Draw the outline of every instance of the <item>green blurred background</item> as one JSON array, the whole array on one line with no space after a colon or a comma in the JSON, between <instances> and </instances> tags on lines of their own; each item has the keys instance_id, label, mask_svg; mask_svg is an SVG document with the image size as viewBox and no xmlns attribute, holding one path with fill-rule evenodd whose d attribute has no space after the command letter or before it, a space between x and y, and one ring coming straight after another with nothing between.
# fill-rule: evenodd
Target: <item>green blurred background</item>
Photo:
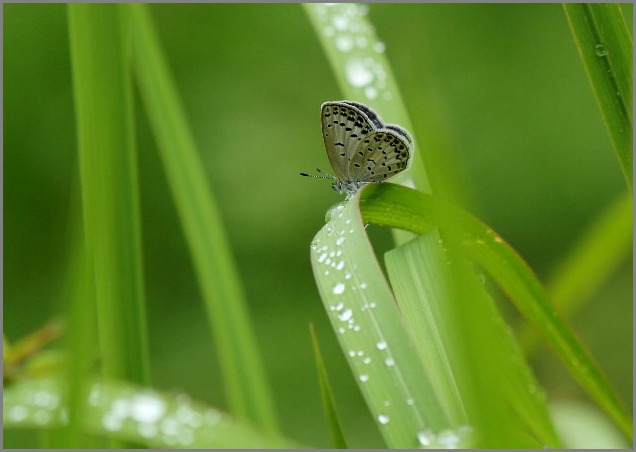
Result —
<instances>
[{"instance_id":1,"label":"green blurred background","mask_svg":"<svg viewBox=\"0 0 636 452\"><path fill-rule=\"evenodd\" d=\"M382 443L332 335L312 278L309 256L309 242L323 223L327 208L340 200L325 181L302 179L298 172L329 167L320 133L319 108L323 101L342 99L334 77L301 5L260 5L155 5L151 7L236 258L285 435L306 445L329 447L308 333L309 322L316 325L347 436L352 447L382 447ZM434 117L448 145L448 157L471 210L513 244L544 281L591 220L626 187L598 109L560 5L371 4L368 14L386 51L414 126L414 135L432 133L426 118ZM4 333L10 341L26 335L60 312L79 189L66 11L60 4L4 4ZM144 258L153 386L180 391L217 406L225 407L216 355L188 252L158 154L138 98L138 144L143 226ZM626 402L632 404L632 267L630 258L572 321ZM579 398L582 394L547 351L534 366L551 399ZM33 438L11 431L6 447L38 446ZM631 29L632 5L624 4ZM379 232L380 242L389 235Z\"/></svg>"}]
</instances>

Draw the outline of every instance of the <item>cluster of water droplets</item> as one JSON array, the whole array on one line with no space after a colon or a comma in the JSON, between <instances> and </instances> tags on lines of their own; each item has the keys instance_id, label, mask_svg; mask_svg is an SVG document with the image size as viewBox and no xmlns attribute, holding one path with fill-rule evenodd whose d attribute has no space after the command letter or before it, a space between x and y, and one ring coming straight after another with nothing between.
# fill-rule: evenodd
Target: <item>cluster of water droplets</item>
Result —
<instances>
[{"instance_id":1,"label":"cluster of water droplets","mask_svg":"<svg viewBox=\"0 0 636 452\"><path fill-rule=\"evenodd\" d=\"M58 391L44 385L35 391L25 392L20 399L24 402L20 404L15 404L4 413L7 421L17 425L25 425L34 424L38 426L47 426L53 424L64 423L68 417L66 410L61 407L61 398Z\"/></svg>"},{"instance_id":2,"label":"cluster of water droplets","mask_svg":"<svg viewBox=\"0 0 636 452\"><path fill-rule=\"evenodd\" d=\"M376 99L380 96L386 100L391 99L392 93L387 89L386 74L381 56L385 50L385 45L376 39L374 29L365 18L368 11L368 6L363 4L348 4L326 3L312 5L316 12L320 21L321 31L324 37L331 41L335 49L345 56L344 73L346 79L351 86L358 88L367 99L372 100Z\"/></svg>"},{"instance_id":3,"label":"cluster of water droplets","mask_svg":"<svg viewBox=\"0 0 636 452\"><path fill-rule=\"evenodd\" d=\"M347 247L354 246L356 229L349 218L343 218L344 205L340 204L330 210L327 216L328 222L323 231L311 244L311 248L315 270L326 277L326 289L329 302L327 309L336 330L341 337L341 342L347 350L347 357L356 371L359 380L364 386L380 384L378 380L374 380L374 367L369 365L379 363L386 369L395 373L396 380L404 382L389 343L383 336L380 329L372 326L378 323L376 318L379 314L375 312L378 307L369 283L360 279L355 262L345 259L349 255ZM392 400L388 397L374 408L376 420L380 425L390 424L394 413L406 408L413 411L413 416L422 420L413 396L406 386L402 386L403 396L398 400ZM376 339L371 350L362 345L348 345L362 342L356 337L363 327L372 329L364 332L366 336L370 335ZM418 433L414 431L414 444L420 444ZM361 298L358 293L365 293ZM376 386L373 392L378 393Z\"/></svg>"},{"instance_id":4,"label":"cluster of water droplets","mask_svg":"<svg viewBox=\"0 0 636 452\"><path fill-rule=\"evenodd\" d=\"M209 429L218 424L222 417L221 413L214 409L194 407L190 398L183 394L175 396L175 403L169 402L158 394L151 391L139 392L132 392L126 395L109 398L100 385L95 385L92 389L89 396L89 402L92 406L106 408L101 418L101 423L104 429L115 432L124 429L134 429L141 437L150 438L170 446L188 447L194 443L198 431Z\"/></svg>"},{"instance_id":5,"label":"cluster of water droplets","mask_svg":"<svg viewBox=\"0 0 636 452\"><path fill-rule=\"evenodd\" d=\"M453 429L447 429L436 432L430 429L425 429L419 432L417 436L419 444L422 448L433 449L446 449L469 448L474 447L474 431L470 426L464 425Z\"/></svg>"}]
</instances>

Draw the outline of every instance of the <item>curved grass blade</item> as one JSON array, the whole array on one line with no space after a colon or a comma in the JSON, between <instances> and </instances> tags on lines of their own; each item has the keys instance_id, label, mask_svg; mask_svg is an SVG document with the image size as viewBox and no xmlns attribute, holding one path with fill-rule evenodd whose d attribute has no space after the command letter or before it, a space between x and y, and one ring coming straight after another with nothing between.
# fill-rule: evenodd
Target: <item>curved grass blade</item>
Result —
<instances>
[{"instance_id":1,"label":"curved grass blade","mask_svg":"<svg viewBox=\"0 0 636 452\"><path fill-rule=\"evenodd\" d=\"M560 264L546 284L547 291L564 317L569 317L588 301L590 296L612 275L616 268L632 254L633 224L633 199L630 192L625 192L601 213L585 231L579 240ZM540 350L537 334L525 323L518 334L527 356L532 356Z\"/></svg>"},{"instance_id":2,"label":"curved grass blade","mask_svg":"<svg viewBox=\"0 0 636 452\"><path fill-rule=\"evenodd\" d=\"M401 319L391 292L365 233L365 228L358 213L355 194L351 201L332 210L332 219L318 232L311 245L311 262L320 294L338 339L369 408L389 448L412 448L420 446L436 447L436 444L423 444L419 438L427 429L435 432L452 427L435 395L415 349Z\"/></svg>"},{"instance_id":3,"label":"curved grass blade","mask_svg":"<svg viewBox=\"0 0 636 452\"><path fill-rule=\"evenodd\" d=\"M629 187L632 188L633 155L632 90L633 79L632 40L619 3L565 3L563 6L578 49L591 82L611 139Z\"/></svg>"},{"instance_id":4,"label":"curved grass blade","mask_svg":"<svg viewBox=\"0 0 636 452\"><path fill-rule=\"evenodd\" d=\"M162 393L128 383L106 380L97 380L81 388L82 399L85 407L81 421L82 428L87 432L157 449L187 448L191 449L234 448L248 449L285 448L299 448L297 444L275 435L268 435L254 430L251 425L233 418L213 408L192 400L187 395ZM49 378L19 381L5 390L3 400L3 419L5 428L27 428L50 429L59 427L67 422L68 412L66 405L62 403L64 387L61 379Z\"/></svg>"},{"instance_id":5,"label":"curved grass blade","mask_svg":"<svg viewBox=\"0 0 636 452\"><path fill-rule=\"evenodd\" d=\"M446 215L450 215L463 232L463 240L468 256L488 272L519 310L537 329L551 346L571 374L586 392L608 413L630 440L633 436L631 417L615 393L601 370L569 327L558 315L537 278L520 256L491 229L467 213L435 201L431 196L403 187L392 184L373 184L361 189L360 206L364 221L385 226L400 228L420 234L439 224Z\"/></svg>"}]
</instances>

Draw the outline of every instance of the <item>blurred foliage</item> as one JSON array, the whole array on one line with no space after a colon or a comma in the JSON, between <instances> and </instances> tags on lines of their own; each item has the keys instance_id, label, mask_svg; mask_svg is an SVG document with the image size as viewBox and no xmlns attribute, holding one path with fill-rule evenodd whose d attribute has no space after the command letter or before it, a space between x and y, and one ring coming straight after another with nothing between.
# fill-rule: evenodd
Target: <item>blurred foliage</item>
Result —
<instances>
[{"instance_id":1,"label":"blurred foliage","mask_svg":"<svg viewBox=\"0 0 636 452\"><path fill-rule=\"evenodd\" d=\"M326 209L340 199L321 181L300 179L297 172L329 167L320 135L319 108L322 101L342 99L318 42L300 5L155 4L152 11L181 94L236 257L285 434L301 443L329 447L307 325L314 322L349 446L378 447L382 444L329 326L315 286L309 261L309 242L323 222ZM559 4L452 4L372 5L369 16L385 46L415 129L427 117L434 115L450 138L450 159L471 210L519 251L543 280L598 213L626 187L562 10ZM77 213L78 171L66 15L61 4L7 4L4 8L4 194L5 335L11 342L23 337L59 313ZM219 371L185 242L146 119L139 113L137 131L143 224L143 246L150 338L152 384L159 388L181 390L223 409ZM573 319L573 323L627 403L632 399L632 269L629 261ZM580 392L547 352L537 362L538 377L551 398L580 398ZM4 446L35 446L31 435L11 431ZM631 5L625 4L627 20L632 21Z\"/></svg>"}]
</instances>

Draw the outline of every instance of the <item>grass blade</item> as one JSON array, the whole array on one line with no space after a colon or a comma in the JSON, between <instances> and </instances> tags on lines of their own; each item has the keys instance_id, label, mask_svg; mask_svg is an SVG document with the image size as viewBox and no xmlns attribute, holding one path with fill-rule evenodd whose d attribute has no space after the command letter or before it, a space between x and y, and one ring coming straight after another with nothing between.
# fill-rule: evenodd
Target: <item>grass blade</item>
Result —
<instances>
[{"instance_id":1,"label":"grass blade","mask_svg":"<svg viewBox=\"0 0 636 452\"><path fill-rule=\"evenodd\" d=\"M433 448L435 445L421 443L418 436L428 429L434 432L453 427L447 418L434 392L396 307L394 298L374 254L357 210L357 203L354 198L344 206L339 205L329 222L319 231L311 245L311 260L315 278L323 302L339 341L369 408L389 448L411 448L426 445Z\"/></svg>"},{"instance_id":2,"label":"grass blade","mask_svg":"<svg viewBox=\"0 0 636 452\"><path fill-rule=\"evenodd\" d=\"M444 242L439 242L437 233L430 231L386 254L387 268L405 323L412 323L410 328L423 357L428 374L435 385L435 389L445 409L456 408L453 419L456 425L469 424L478 432L479 446L486 448L512 448L545 446L557 448L559 444L543 396L534 378L503 319L467 261L460 254L446 233ZM449 263L442 275L428 259L434 253L444 256ZM530 430L538 442L523 435ZM510 411L510 406L515 407L516 413Z\"/></svg>"},{"instance_id":3,"label":"grass blade","mask_svg":"<svg viewBox=\"0 0 636 452\"><path fill-rule=\"evenodd\" d=\"M463 240L468 256L489 273L519 310L537 329L551 346L571 374L581 386L613 419L630 440L633 436L631 417L592 358L565 322L558 316L539 281L520 256L493 231L470 215L456 209L453 213L454 222L460 226L464 235ZM442 221L441 211L445 215L454 210L447 206L440 206L432 197L407 188L391 184L373 184L364 188L360 204L364 221L376 224L404 229L421 234Z\"/></svg>"},{"instance_id":4,"label":"grass blade","mask_svg":"<svg viewBox=\"0 0 636 452\"><path fill-rule=\"evenodd\" d=\"M345 440L340 421L338 419L334 398L327 372L322 356L314 327L310 323L310 332L318 376L325 414L332 442L332 448L339 449L346 449L348 448Z\"/></svg>"},{"instance_id":5,"label":"grass blade","mask_svg":"<svg viewBox=\"0 0 636 452\"><path fill-rule=\"evenodd\" d=\"M213 197L211 192L190 130L187 125L184 112L173 80L163 55L146 5L140 4L127 5L132 19L134 58L136 73L142 96L161 155L202 291L210 325L215 337L222 366L223 379L231 408L235 415L246 417L265 429L276 430L276 419L253 332L248 320L249 316L236 269Z\"/></svg>"},{"instance_id":6,"label":"grass blade","mask_svg":"<svg viewBox=\"0 0 636 452\"><path fill-rule=\"evenodd\" d=\"M104 376L142 383L148 383L148 367L141 246L136 154L134 145L131 80L127 57L126 25L123 19L121 5L108 5L70 4L68 8L69 16L74 95L78 136L84 223L89 272L94 276L100 352Z\"/></svg>"},{"instance_id":7,"label":"grass blade","mask_svg":"<svg viewBox=\"0 0 636 452\"><path fill-rule=\"evenodd\" d=\"M619 4L615 3L565 3L563 6L578 49L591 82L611 139L629 187L632 188L632 166L633 162L632 149L633 128L632 119L632 80L633 76L632 57L633 48L632 40Z\"/></svg>"},{"instance_id":8,"label":"grass blade","mask_svg":"<svg viewBox=\"0 0 636 452\"><path fill-rule=\"evenodd\" d=\"M400 95L397 82L385 55L385 45L377 37L373 26L367 18L368 5L351 3L332 3L328 4L308 3L303 5L326 54L341 91L347 99L361 102L368 105L375 111L379 112L385 121L398 124L413 132L413 128ZM415 187L425 192L430 192L430 184L421 155L416 152L412 164L409 169L395 176L392 180Z\"/></svg>"},{"instance_id":9,"label":"grass blade","mask_svg":"<svg viewBox=\"0 0 636 452\"><path fill-rule=\"evenodd\" d=\"M633 197L627 191L611 204L584 232L582 236L554 272L546 284L546 288L559 310L564 316L569 317L580 308L614 271L617 267L631 255L633 230ZM524 325L519 333L520 341L523 345L527 355L531 356L540 349L537 335L528 325Z\"/></svg>"},{"instance_id":10,"label":"grass blade","mask_svg":"<svg viewBox=\"0 0 636 452\"><path fill-rule=\"evenodd\" d=\"M249 423L235 419L213 408L192 400L187 395L163 393L127 383L110 380L96 380L90 382L81 392L85 416L80 420L83 430L101 436L111 436L119 440L156 449L186 448L191 449L265 449L298 448L299 445L278 436L257 431ZM61 401L64 386L60 379L44 378L17 382L5 391L3 401L4 428L29 428L50 429L65 424L66 407Z\"/></svg>"}]
</instances>

